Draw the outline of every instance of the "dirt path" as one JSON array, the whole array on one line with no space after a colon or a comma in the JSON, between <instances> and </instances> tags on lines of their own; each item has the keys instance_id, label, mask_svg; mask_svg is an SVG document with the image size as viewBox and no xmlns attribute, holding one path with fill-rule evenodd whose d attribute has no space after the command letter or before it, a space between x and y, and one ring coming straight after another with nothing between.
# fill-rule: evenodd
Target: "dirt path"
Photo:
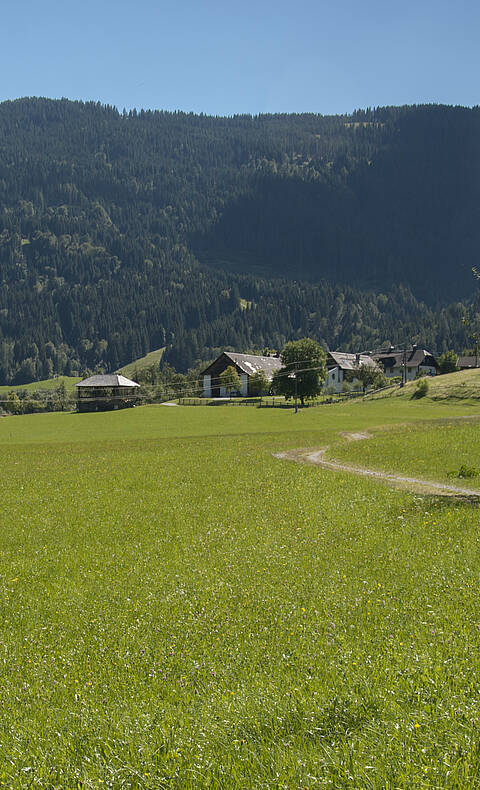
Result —
<instances>
[{"instance_id":1,"label":"dirt path","mask_svg":"<svg viewBox=\"0 0 480 790\"><path fill-rule=\"evenodd\" d=\"M364 468L325 458L325 453L328 448L324 448L314 451L310 449L300 449L287 451L273 454L276 458L315 465L331 470L348 472L358 475L387 481L395 486L411 489L418 493L429 494L439 494L447 496L468 497L470 500L480 498L480 491L459 487L437 482ZM353 440L368 438L368 435L352 434L349 438Z\"/></svg>"}]
</instances>

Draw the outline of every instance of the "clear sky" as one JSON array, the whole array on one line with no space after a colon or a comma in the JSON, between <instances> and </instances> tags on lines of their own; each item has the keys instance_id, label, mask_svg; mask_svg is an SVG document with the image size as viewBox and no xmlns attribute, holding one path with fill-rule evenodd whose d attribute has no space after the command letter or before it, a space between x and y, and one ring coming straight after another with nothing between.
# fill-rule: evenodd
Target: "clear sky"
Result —
<instances>
[{"instance_id":1,"label":"clear sky","mask_svg":"<svg viewBox=\"0 0 480 790\"><path fill-rule=\"evenodd\" d=\"M2 46L0 52L1 85L0 100L31 96L93 100L129 109L133 107L191 111L217 115L270 112L300 112L339 113L369 106L432 102L467 105L480 105L480 0L287 0L104 0L2 0Z\"/></svg>"}]
</instances>

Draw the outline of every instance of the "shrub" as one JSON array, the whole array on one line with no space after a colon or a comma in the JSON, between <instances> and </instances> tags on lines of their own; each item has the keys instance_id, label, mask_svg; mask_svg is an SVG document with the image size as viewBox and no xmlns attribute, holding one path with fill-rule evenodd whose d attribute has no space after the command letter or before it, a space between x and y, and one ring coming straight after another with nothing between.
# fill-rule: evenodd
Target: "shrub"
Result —
<instances>
[{"instance_id":1,"label":"shrub","mask_svg":"<svg viewBox=\"0 0 480 790\"><path fill-rule=\"evenodd\" d=\"M43 412L47 410L47 402L38 399L30 398L26 398L23 402L23 413L29 414L34 413Z\"/></svg>"},{"instance_id":2,"label":"shrub","mask_svg":"<svg viewBox=\"0 0 480 790\"><path fill-rule=\"evenodd\" d=\"M21 402L16 392L13 391L8 394L7 400L5 404L5 408L9 413L14 414L19 414L21 411Z\"/></svg>"},{"instance_id":3,"label":"shrub","mask_svg":"<svg viewBox=\"0 0 480 790\"><path fill-rule=\"evenodd\" d=\"M460 467L458 472L456 476L460 478L470 478L478 476L479 472L478 468L468 466L463 463Z\"/></svg>"},{"instance_id":4,"label":"shrub","mask_svg":"<svg viewBox=\"0 0 480 790\"><path fill-rule=\"evenodd\" d=\"M423 397L428 394L429 386L429 382L427 378L423 377L417 380L416 384L416 388L414 393L414 397L419 398Z\"/></svg>"}]
</instances>

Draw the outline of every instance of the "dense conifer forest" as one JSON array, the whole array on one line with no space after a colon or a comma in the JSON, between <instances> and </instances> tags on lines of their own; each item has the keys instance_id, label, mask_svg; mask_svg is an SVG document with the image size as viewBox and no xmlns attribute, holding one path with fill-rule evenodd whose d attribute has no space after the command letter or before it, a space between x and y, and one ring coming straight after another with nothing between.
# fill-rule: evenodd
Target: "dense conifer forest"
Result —
<instances>
[{"instance_id":1,"label":"dense conifer forest","mask_svg":"<svg viewBox=\"0 0 480 790\"><path fill-rule=\"evenodd\" d=\"M477 263L480 246L480 108L429 106L371 109L345 116L285 115L214 117L181 113L123 111L98 104L32 98L0 103L0 383L20 384L58 374L80 375L87 370L113 370L155 348L166 346L164 360L182 371L211 358L222 346L244 351L282 347L285 341L308 334L329 347L362 350L393 342L418 341L437 351L471 345L462 320L476 286L470 269Z\"/></svg>"}]
</instances>

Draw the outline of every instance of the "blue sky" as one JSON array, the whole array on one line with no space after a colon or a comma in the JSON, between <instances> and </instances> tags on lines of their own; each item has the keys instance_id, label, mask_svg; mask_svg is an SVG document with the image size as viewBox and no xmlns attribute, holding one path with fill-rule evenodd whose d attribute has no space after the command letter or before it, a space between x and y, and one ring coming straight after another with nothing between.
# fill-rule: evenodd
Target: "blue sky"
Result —
<instances>
[{"instance_id":1,"label":"blue sky","mask_svg":"<svg viewBox=\"0 0 480 790\"><path fill-rule=\"evenodd\" d=\"M480 2L476 0L381 0L289 0L222 0L62 0L2 0L1 100L30 96L92 100L127 108L178 109L217 115L269 112L299 112L342 113L361 107L432 102L468 105L480 104Z\"/></svg>"}]
</instances>

